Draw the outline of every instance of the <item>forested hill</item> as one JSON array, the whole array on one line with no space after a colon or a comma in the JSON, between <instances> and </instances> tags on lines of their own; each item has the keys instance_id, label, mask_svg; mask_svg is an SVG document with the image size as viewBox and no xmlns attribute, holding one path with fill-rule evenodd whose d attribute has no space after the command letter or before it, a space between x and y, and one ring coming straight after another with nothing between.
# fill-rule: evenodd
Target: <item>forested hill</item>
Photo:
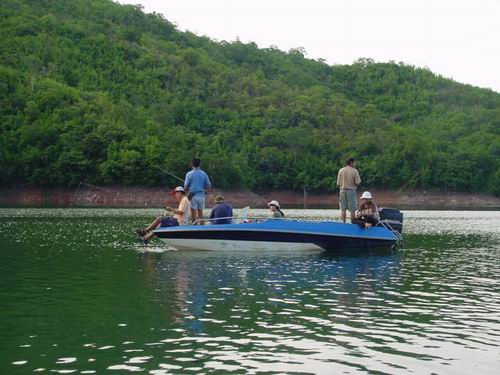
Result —
<instances>
[{"instance_id":1,"label":"forested hill","mask_svg":"<svg viewBox=\"0 0 500 375\"><path fill-rule=\"evenodd\" d=\"M146 14L136 6L122 6L107 0L0 0L0 183L4 185L23 184L73 186L79 183L145 185L174 185L177 181L157 168L183 176L193 155L200 155L217 188L277 188L333 191L337 170L348 156L356 156L365 187L424 188L500 193L500 94L439 77L428 70L397 63L384 64L362 59L351 65L330 66L323 62L307 59L300 48L286 52L273 48L260 49L254 44L219 42L180 31L159 14Z\"/></svg>"}]
</instances>

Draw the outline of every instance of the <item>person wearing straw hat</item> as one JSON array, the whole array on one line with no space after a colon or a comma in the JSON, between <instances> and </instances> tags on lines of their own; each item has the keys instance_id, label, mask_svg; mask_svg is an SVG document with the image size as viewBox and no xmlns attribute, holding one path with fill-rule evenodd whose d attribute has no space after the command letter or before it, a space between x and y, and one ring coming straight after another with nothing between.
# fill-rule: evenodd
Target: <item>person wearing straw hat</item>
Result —
<instances>
[{"instance_id":1,"label":"person wearing straw hat","mask_svg":"<svg viewBox=\"0 0 500 375\"><path fill-rule=\"evenodd\" d=\"M211 210L209 217L209 222L212 224L231 224L233 215L233 209L231 205L227 203L222 195L217 195L214 200L215 206Z\"/></svg>"},{"instance_id":2,"label":"person wearing straw hat","mask_svg":"<svg viewBox=\"0 0 500 375\"><path fill-rule=\"evenodd\" d=\"M358 224L364 228L368 228L375 225L379 222L379 217L378 208L376 204L373 200L373 195L368 191L364 191L360 198L361 202L358 209L355 214L355 219L351 222L354 224Z\"/></svg>"},{"instance_id":3,"label":"person wearing straw hat","mask_svg":"<svg viewBox=\"0 0 500 375\"><path fill-rule=\"evenodd\" d=\"M268 203L268 206L270 210L270 217L273 218L284 218L285 214L281 211L279 202L275 200L273 200Z\"/></svg>"}]
</instances>

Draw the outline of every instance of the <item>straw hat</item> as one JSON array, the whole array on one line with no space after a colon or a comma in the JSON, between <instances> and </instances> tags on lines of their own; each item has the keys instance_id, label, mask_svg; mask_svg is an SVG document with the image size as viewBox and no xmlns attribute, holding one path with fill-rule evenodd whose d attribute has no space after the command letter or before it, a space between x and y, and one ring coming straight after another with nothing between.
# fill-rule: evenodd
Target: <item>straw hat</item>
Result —
<instances>
[{"instance_id":1,"label":"straw hat","mask_svg":"<svg viewBox=\"0 0 500 375\"><path fill-rule=\"evenodd\" d=\"M217 203L221 203L225 201L224 197L220 195L219 195L215 197L214 202Z\"/></svg>"},{"instance_id":2,"label":"straw hat","mask_svg":"<svg viewBox=\"0 0 500 375\"><path fill-rule=\"evenodd\" d=\"M279 209L280 209L280 205L278 201L274 200L271 201L267 203L268 207L271 206L275 206Z\"/></svg>"}]
</instances>

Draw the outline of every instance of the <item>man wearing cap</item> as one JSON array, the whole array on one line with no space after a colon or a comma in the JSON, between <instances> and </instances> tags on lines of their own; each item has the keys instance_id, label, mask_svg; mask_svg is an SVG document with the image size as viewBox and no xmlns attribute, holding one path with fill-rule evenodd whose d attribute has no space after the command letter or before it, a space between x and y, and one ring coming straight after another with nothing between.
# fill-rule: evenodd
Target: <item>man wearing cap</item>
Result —
<instances>
[{"instance_id":1,"label":"man wearing cap","mask_svg":"<svg viewBox=\"0 0 500 375\"><path fill-rule=\"evenodd\" d=\"M209 216L210 222L212 224L231 224L233 215L233 209L231 205L225 202L224 196L218 195L214 201L215 205L212 209Z\"/></svg>"},{"instance_id":2,"label":"man wearing cap","mask_svg":"<svg viewBox=\"0 0 500 375\"><path fill-rule=\"evenodd\" d=\"M337 180L337 184L340 188L339 198L340 214L340 220L345 223L346 221L346 210L350 211L351 222L355 217L355 213L357 209L357 205L356 188L361 182L358 170L355 168L356 164L355 158L349 157L346 162L346 166L339 170Z\"/></svg>"},{"instance_id":3,"label":"man wearing cap","mask_svg":"<svg viewBox=\"0 0 500 375\"><path fill-rule=\"evenodd\" d=\"M207 189L211 188L211 183L207 174L200 168L201 160L198 158L192 158L192 170L187 173L185 177L185 184L184 189L188 192L188 196L190 201L190 206L192 221L194 222L199 219L203 219L203 210L205 207L205 194Z\"/></svg>"},{"instance_id":4,"label":"man wearing cap","mask_svg":"<svg viewBox=\"0 0 500 375\"><path fill-rule=\"evenodd\" d=\"M165 214L156 218L153 222L144 229L140 229L136 232L141 236L143 241L147 242L154 234L153 230L160 226L184 225L188 225L188 221L190 214L189 205L189 201L185 195L185 189L181 186L177 186L170 194L175 196L175 199L180 203L177 209L167 206L165 207ZM169 215L166 213L173 213L173 218Z\"/></svg>"}]
</instances>

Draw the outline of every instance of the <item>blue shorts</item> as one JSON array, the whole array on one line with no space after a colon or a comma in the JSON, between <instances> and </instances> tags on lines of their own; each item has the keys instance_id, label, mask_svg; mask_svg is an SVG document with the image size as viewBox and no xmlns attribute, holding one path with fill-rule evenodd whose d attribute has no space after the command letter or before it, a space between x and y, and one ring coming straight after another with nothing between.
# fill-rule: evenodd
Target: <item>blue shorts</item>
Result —
<instances>
[{"instance_id":1,"label":"blue shorts","mask_svg":"<svg viewBox=\"0 0 500 375\"><path fill-rule=\"evenodd\" d=\"M177 219L170 216L165 216L167 217L162 217L161 220L160 227L167 227L174 226L178 226L179 224Z\"/></svg>"},{"instance_id":2,"label":"blue shorts","mask_svg":"<svg viewBox=\"0 0 500 375\"><path fill-rule=\"evenodd\" d=\"M199 210L203 210L205 207L205 197L204 193L200 194L196 194L193 198L192 196L190 203L190 207L193 209Z\"/></svg>"}]
</instances>

